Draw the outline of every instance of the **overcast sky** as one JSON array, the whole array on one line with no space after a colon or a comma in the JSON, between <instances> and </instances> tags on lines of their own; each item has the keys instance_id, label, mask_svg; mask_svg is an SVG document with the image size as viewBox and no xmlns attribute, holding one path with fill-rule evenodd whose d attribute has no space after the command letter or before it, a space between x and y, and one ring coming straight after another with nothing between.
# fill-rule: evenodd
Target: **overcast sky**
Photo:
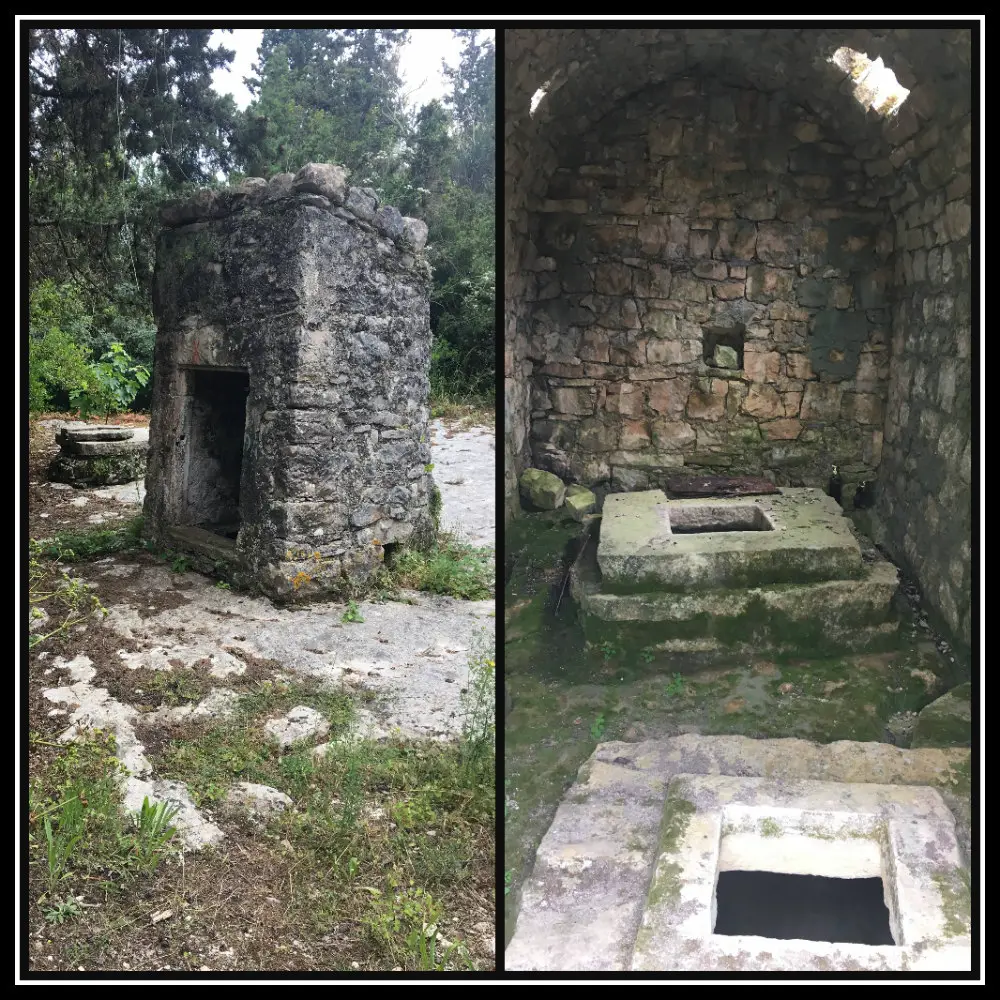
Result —
<instances>
[{"instance_id":1,"label":"overcast sky","mask_svg":"<svg viewBox=\"0 0 1000 1000\"><path fill-rule=\"evenodd\" d=\"M461 45L448 28L416 28L410 30L410 40L401 52L400 71L408 101L413 110L436 98L442 99L449 87L441 71L443 58L452 66L458 65ZM242 82L245 76L251 75L251 66L255 61L262 34L262 29L235 29L231 32L214 31L212 39L213 44L220 43L236 52L230 70L218 70L213 75L213 86L218 93L231 93L240 110L249 104L251 96ZM482 36L494 35L492 31L481 31Z\"/></svg>"}]
</instances>

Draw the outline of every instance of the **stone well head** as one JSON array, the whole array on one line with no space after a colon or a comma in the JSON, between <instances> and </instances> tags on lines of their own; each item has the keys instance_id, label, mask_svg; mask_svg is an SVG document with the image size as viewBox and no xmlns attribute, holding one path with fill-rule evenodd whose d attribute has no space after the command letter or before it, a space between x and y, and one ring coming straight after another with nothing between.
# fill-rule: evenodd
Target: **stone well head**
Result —
<instances>
[{"instance_id":1,"label":"stone well head","mask_svg":"<svg viewBox=\"0 0 1000 1000\"><path fill-rule=\"evenodd\" d=\"M247 179L237 188L200 193L162 209L154 299L157 327L145 518L146 535L158 544L191 553L199 564L223 564L233 578L280 599L342 591L363 583L379 568L387 548L403 542L424 543L433 536L428 418L430 331L428 298L430 269L422 253L427 225L378 204L373 190L347 187L344 167L311 163L294 175Z\"/></svg>"}]
</instances>

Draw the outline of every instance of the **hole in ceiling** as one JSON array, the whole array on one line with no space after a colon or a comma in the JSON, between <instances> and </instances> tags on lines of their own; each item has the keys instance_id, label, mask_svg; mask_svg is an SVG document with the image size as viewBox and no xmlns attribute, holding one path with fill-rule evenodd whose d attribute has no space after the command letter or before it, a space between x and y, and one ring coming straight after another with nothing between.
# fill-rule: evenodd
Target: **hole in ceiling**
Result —
<instances>
[{"instance_id":1,"label":"hole in ceiling","mask_svg":"<svg viewBox=\"0 0 1000 1000\"><path fill-rule=\"evenodd\" d=\"M551 81L546 81L544 85L536 90L531 99L529 111L530 116L534 117L536 110L548 91Z\"/></svg>"},{"instance_id":2,"label":"hole in ceiling","mask_svg":"<svg viewBox=\"0 0 1000 1000\"><path fill-rule=\"evenodd\" d=\"M855 98L866 108L870 108L882 116L891 116L896 114L910 92L899 84L893 72L885 66L880 56L873 61L864 53L842 46L828 60L850 76L853 82Z\"/></svg>"}]
</instances>

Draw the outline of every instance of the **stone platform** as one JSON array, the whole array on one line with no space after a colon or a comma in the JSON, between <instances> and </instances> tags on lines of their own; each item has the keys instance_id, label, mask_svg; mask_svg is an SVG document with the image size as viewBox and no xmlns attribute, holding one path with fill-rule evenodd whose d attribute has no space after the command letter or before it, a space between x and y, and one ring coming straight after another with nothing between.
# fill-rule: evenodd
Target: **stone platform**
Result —
<instances>
[{"instance_id":1,"label":"stone platform","mask_svg":"<svg viewBox=\"0 0 1000 1000\"><path fill-rule=\"evenodd\" d=\"M605 589L619 591L697 589L850 578L861 576L861 550L837 502L817 489L784 488L776 496L669 500L661 490L608 495L604 504L598 558Z\"/></svg>"},{"instance_id":2,"label":"stone platform","mask_svg":"<svg viewBox=\"0 0 1000 1000\"><path fill-rule=\"evenodd\" d=\"M590 544L571 571L571 592L580 607L583 628L589 642L633 645L697 657L764 651L803 655L890 648L896 641L899 623L889 617L890 602L898 584L898 572L890 562L876 557L863 561L859 542L835 501L814 489L782 489L778 495L753 499L667 500L659 490L606 497L597 545Z\"/></svg>"},{"instance_id":3,"label":"stone platform","mask_svg":"<svg viewBox=\"0 0 1000 1000\"><path fill-rule=\"evenodd\" d=\"M149 444L147 427L136 429L112 425L81 425L62 427L56 438L61 450L49 467L49 478L56 482L64 482L77 487L122 485L143 478Z\"/></svg>"},{"instance_id":4,"label":"stone platform","mask_svg":"<svg viewBox=\"0 0 1000 1000\"><path fill-rule=\"evenodd\" d=\"M969 872L959 842L968 840L969 750L941 749L901 750L884 744L840 742L824 746L801 740L755 740L733 736L705 737L691 735L637 744L613 743L599 745L562 803L538 850L533 872L524 884L520 914L504 960L506 969L560 971L790 970L967 970L971 968ZM850 878L881 877L894 945L872 946L854 943L715 934L715 889L720 871L744 869Z\"/></svg>"}]
</instances>

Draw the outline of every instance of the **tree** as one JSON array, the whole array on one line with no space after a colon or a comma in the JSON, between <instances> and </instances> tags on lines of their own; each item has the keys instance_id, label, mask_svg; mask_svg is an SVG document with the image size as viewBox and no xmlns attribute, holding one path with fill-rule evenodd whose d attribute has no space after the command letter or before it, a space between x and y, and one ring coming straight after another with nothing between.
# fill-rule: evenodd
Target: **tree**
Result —
<instances>
[{"instance_id":1,"label":"tree","mask_svg":"<svg viewBox=\"0 0 1000 1000\"><path fill-rule=\"evenodd\" d=\"M232 99L211 91L211 72L233 59L231 50L209 47L210 29L37 28L29 32L28 224L29 280L31 291L47 280L56 288L69 288L87 322L80 330L80 345L99 356L118 340L145 363L151 362L153 338L150 297L159 204L170 194L209 181L231 165L231 138L237 119Z\"/></svg>"}]
</instances>

